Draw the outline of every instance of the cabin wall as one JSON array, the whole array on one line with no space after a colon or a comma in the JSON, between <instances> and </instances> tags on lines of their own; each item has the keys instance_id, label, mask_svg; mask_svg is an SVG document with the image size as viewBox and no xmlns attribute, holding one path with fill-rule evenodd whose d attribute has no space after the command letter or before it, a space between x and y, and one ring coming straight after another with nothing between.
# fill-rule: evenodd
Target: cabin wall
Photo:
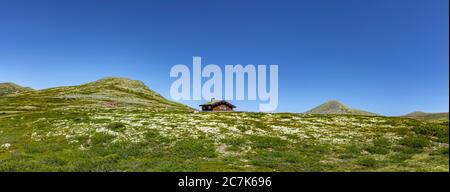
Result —
<instances>
[{"instance_id":1,"label":"cabin wall","mask_svg":"<svg viewBox=\"0 0 450 192\"><path fill-rule=\"evenodd\" d=\"M213 107L213 111L233 111L233 109L227 105L223 104L216 106Z\"/></svg>"}]
</instances>

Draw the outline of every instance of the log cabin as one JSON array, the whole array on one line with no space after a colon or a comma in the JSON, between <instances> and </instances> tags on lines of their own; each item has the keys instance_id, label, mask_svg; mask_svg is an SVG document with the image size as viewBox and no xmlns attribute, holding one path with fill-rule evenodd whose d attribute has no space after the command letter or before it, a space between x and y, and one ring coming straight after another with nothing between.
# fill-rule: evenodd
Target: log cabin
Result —
<instances>
[{"instance_id":1,"label":"log cabin","mask_svg":"<svg viewBox=\"0 0 450 192\"><path fill-rule=\"evenodd\" d=\"M200 106L202 109L202 111L218 111L216 112L223 111L233 111L234 107L235 108L237 107L228 102L224 100L215 100L213 97L210 102L200 105Z\"/></svg>"}]
</instances>

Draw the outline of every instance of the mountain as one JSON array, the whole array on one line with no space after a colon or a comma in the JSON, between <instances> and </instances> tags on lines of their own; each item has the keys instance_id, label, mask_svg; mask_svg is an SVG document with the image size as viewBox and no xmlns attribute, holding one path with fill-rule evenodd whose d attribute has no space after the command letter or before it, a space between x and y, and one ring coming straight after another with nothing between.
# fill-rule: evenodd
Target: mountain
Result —
<instances>
[{"instance_id":1,"label":"mountain","mask_svg":"<svg viewBox=\"0 0 450 192\"><path fill-rule=\"evenodd\" d=\"M43 108L67 108L88 107L97 108L101 107L110 108L126 107L131 108L141 107L154 111L189 111L194 110L189 107L180 103L174 102L166 99L159 94L151 90L143 82L122 78L109 77L98 80L98 81L77 86L73 86L59 87L35 91L17 95L13 97L9 97L0 102L0 110L6 103L8 108L34 108L38 109Z\"/></svg>"},{"instance_id":2,"label":"mountain","mask_svg":"<svg viewBox=\"0 0 450 192\"><path fill-rule=\"evenodd\" d=\"M304 113L309 114L342 114L361 115L377 115L377 114L361 110L355 109L353 109L335 100L330 100Z\"/></svg>"},{"instance_id":3,"label":"mountain","mask_svg":"<svg viewBox=\"0 0 450 192\"><path fill-rule=\"evenodd\" d=\"M438 113L430 113L419 111L417 111L401 116L404 117L416 119L425 120L449 120L449 114L448 112Z\"/></svg>"},{"instance_id":4,"label":"mountain","mask_svg":"<svg viewBox=\"0 0 450 192\"><path fill-rule=\"evenodd\" d=\"M16 94L26 92L33 91L33 89L28 87L23 87L13 83L8 82L6 83L0 83L0 96L8 95L12 94Z\"/></svg>"}]
</instances>

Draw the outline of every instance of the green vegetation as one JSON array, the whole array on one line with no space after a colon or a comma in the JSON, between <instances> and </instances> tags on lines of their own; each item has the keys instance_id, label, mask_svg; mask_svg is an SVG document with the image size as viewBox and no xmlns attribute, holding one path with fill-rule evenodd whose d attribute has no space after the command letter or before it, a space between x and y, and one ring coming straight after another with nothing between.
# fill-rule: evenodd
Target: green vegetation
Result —
<instances>
[{"instance_id":1,"label":"green vegetation","mask_svg":"<svg viewBox=\"0 0 450 192\"><path fill-rule=\"evenodd\" d=\"M119 78L106 78L93 83L77 86L56 88L11 95L0 97L0 171L445 171L449 171L448 121L426 121L407 118L357 115L329 114L324 115L279 113L280 114L235 112L225 113L198 113L183 105L169 101L149 89L140 82Z\"/></svg>"},{"instance_id":2,"label":"green vegetation","mask_svg":"<svg viewBox=\"0 0 450 192\"><path fill-rule=\"evenodd\" d=\"M427 120L444 121L448 121L449 117L449 113L448 112L444 113L429 113L418 111L417 112L413 112L405 115L402 117L406 117L421 120Z\"/></svg>"},{"instance_id":3,"label":"green vegetation","mask_svg":"<svg viewBox=\"0 0 450 192\"><path fill-rule=\"evenodd\" d=\"M0 83L0 96L3 96L12 94L16 94L20 93L33 91L33 89L28 87L24 87L17 85L13 83Z\"/></svg>"}]
</instances>

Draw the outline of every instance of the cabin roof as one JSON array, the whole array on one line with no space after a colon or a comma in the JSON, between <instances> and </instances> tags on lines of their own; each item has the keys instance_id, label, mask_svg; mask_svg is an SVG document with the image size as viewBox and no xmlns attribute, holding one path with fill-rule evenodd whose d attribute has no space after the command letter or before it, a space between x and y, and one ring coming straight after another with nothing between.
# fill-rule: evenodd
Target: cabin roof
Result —
<instances>
[{"instance_id":1,"label":"cabin roof","mask_svg":"<svg viewBox=\"0 0 450 192\"><path fill-rule=\"evenodd\" d=\"M230 106L231 108L235 108L237 107L232 104L224 100L212 100L204 104L198 106L217 106L223 104Z\"/></svg>"}]
</instances>

